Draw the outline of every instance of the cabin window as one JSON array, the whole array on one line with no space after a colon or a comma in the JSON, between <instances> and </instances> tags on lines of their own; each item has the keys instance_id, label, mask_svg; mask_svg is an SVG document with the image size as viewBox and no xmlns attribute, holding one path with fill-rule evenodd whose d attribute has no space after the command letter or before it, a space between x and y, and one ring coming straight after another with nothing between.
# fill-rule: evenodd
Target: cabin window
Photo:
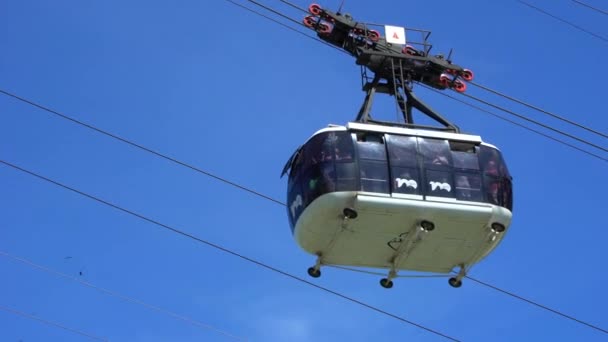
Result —
<instances>
[{"instance_id":1,"label":"cabin window","mask_svg":"<svg viewBox=\"0 0 608 342\"><path fill-rule=\"evenodd\" d=\"M335 151L336 191L356 191L358 188L358 181L353 139L353 138L349 132L336 132L336 140L334 141Z\"/></svg>"},{"instance_id":2,"label":"cabin window","mask_svg":"<svg viewBox=\"0 0 608 342\"><path fill-rule=\"evenodd\" d=\"M513 209L513 203L512 182L509 176L509 178L505 178L503 182L504 182L503 205L512 212Z\"/></svg>"},{"instance_id":3,"label":"cabin window","mask_svg":"<svg viewBox=\"0 0 608 342\"><path fill-rule=\"evenodd\" d=\"M334 132L326 132L313 137L303 148L303 158L302 167L299 169L297 182L301 190L302 204L302 209L306 208L310 203L323 194L328 192L335 191L336 181L336 174L334 166L334 155L333 142L335 138Z\"/></svg>"},{"instance_id":4,"label":"cabin window","mask_svg":"<svg viewBox=\"0 0 608 342\"><path fill-rule=\"evenodd\" d=\"M370 192L389 193L389 182L386 149L384 142L383 135L375 133L357 133L357 147L359 159L360 181L361 190Z\"/></svg>"},{"instance_id":5,"label":"cabin window","mask_svg":"<svg viewBox=\"0 0 608 342\"><path fill-rule=\"evenodd\" d=\"M458 169L479 170L479 165L476 145L472 143L464 142L451 141L449 142L453 163L454 168Z\"/></svg>"},{"instance_id":6,"label":"cabin window","mask_svg":"<svg viewBox=\"0 0 608 342\"><path fill-rule=\"evenodd\" d=\"M302 211L317 198L327 193L337 191L356 191L358 187L358 181L354 146L351 134L345 131L321 133L313 137L301 150L295 161L291 171L288 192L288 211L294 225Z\"/></svg>"},{"instance_id":7,"label":"cabin window","mask_svg":"<svg viewBox=\"0 0 608 342\"><path fill-rule=\"evenodd\" d=\"M369 133L357 133L357 140L359 155L359 159L366 159L382 161L386 161L386 151L383 137L381 134Z\"/></svg>"},{"instance_id":8,"label":"cabin window","mask_svg":"<svg viewBox=\"0 0 608 342\"><path fill-rule=\"evenodd\" d=\"M452 165L451 152L447 141L445 140L423 138L419 138L419 144L420 152L423 157L425 166L427 169L444 170L450 170Z\"/></svg>"},{"instance_id":9,"label":"cabin window","mask_svg":"<svg viewBox=\"0 0 608 342\"><path fill-rule=\"evenodd\" d=\"M419 175L417 149L417 139L414 137L387 135L387 145L389 153L389 159L393 193L416 194L421 194L421 184Z\"/></svg>"},{"instance_id":10,"label":"cabin window","mask_svg":"<svg viewBox=\"0 0 608 342\"><path fill-rule=\"evenodd\" d=\"M406 168L395 166L391 166L391 173L393 182L392 186L392 190L394 193L413 194L421 194L421 186L419 174L418 170L413 168Z\"/></svg>"},{"instance_id":11,"label":"cabin window","mask_svg":"<svg viewBox=\"0 0 608 342\"><path fill-rule=\"evenodd\" d=\"M479 202L484 201L484 197L482 192L481 179L480 174L473 173L455 172L454 176L455 184L455 195L457 199L467 201L474 201Z\"/></svg>"},{"instance_id":12,"label":"cabin window","mask_svg":"<svg viewBox=\"0 0 608 342\"><path fill-rule=\"evenodd\" d=\"M331 156L331 140L328 135L328 133L322 133L316 136L315 136L306 144L304 149L305 155L305 163L304 168L308 169L312 166L322 162L330 160Z\"/></svg>"},{"instance_id":13,"label":"cabin window","mask_svg":"<svg viewBox=\"0 0 608 342\"><path fill-rule=\"evenodd\" d=\"M511 177L500 152L496 149L485 145L480 146L479 158L484 180L484 186L486 201L493 204L502 206L512 210L512 190Z\"/></svg>"},{"instance_id":14,"label":"cabin window","mask_svg":"<svg viewBox=\"0 0 608 342\"><path fill-rule=\"evenodd\" d=\"M304 200L303 193L301 188L301 184L296 182L288 188L288 201L287 206L289 221L292 230L294 229L295 223L304 209Z\"/></svg>"},{"instance_id":15,"label":"cabin window","mask_svg":"<svg viewBox=\"0 0 608 342\"><path fill-rule=\"evenodd\" d=\"M443 197L454 197L455 189L454 183L452 181L452 177L451 172L430 170L426 170L426 194L430 196Z\"/></svg>"},{"instance_id":16,"label":"cabin window","mask_svg":"<svg viewBox=\"0 0 608 342\"><path fill-rule=\"evenodd\" d=\"M449 145L451 150L453 151L469 153L476 153L476 147L475 143L459 141L449 141Z\"/></svg>"},{"instance_id":17,"label":"cabin window","mask_svg":"<svg viewBox=\"0 0 608 342\"><path fill-rule=\"evenodd\" d=\"M410 194L452 198L463 201L484 202L495 204L512 210L513 200L511 177L499 151L487 145L430 138L411 137L370 132L331 131L316 135L301 148L289 161L290 167L287 198L290 222L293 228L303 210L317 198L329 192L340 191L363 191L379 193Z\"/></svg>"},{"instance_id":18,"label":"cabin window","mask_svg":"<svg viewBox=\"0 0 608 342\"><path fill-rule=\"evenodd\" d=\"M454 168L459 169L479 170L479 164L477 154L468 152L452 151L452 156Z\"/></svg>"},{"instance_id":19,"label":"cabin window","mask_svg":"<svg viewBox=\"0 0 608 342\"><path fill-rule=\"evenodd\" d=\"M452 158L449 143L445 140L425 138L419 138L418 140L420 153L424 161L425 171L424 187L426 195L438 197L455 197L455 186L452 175Z\"/></svg>"},{"instance_id":20,"label":"cabin window","mask_svg":"<svg viewBox=\"0 0 608 342\"><path fill-rule=\"evenodd\" d=\"M500 152L494 148L487 146L483 145L480 146L479 159L482 171L485 174L496 176L509 176L509 173L504 163Z\"/></svg>"}]
</instances>

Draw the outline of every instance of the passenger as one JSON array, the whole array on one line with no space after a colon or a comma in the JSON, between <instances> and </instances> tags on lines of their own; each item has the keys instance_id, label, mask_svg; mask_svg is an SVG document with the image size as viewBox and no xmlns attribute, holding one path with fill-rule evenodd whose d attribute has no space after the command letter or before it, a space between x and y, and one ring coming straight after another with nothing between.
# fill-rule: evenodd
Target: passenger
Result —
<instances>
[{"instance_id":1,"label":"passenger","mask_svg":"<svg viewBox=\"0 0 608 342\"><path fill-rule=\"evenodd\" d=\"M336 185L334 179L335 174L334 169L332 164L321 164L317 167L313 168L312 172L311 177L308 183L309 190L312 200L326 193L336 191Z\"/></svg>"},{"instance_id":2,"label":"passenger","mask_svg":"<svg viewBox=\"0 0 608 342\"><path fill-rule=\"evenodd\" d=\"M352 161L353 158L351 149L342 147L336 147L335 150L336 160L348 161Z\"/></svg>"},{"instance_id":3,"label":"passenger","mask_svg":"<svg viewBox=\"0 0 608 342\"><path fill-rule=\"evenodd\" d=\"M332 161L334 158L334 156L330 149L324 149L321 153L321 161L325 162L326 161Z\"/></svg>"},{"instance_id":4,"label":"passenger","mask_svg":"<svg viewBox=\"0 0 608 342\"><path fill-rule=\"evenodd\" d=\"M487 163L484 169L485 173L489 175L495 176L499 176L500 174L495 160L490 159Z\"/></svg>"},{"instance_id":5,"label":"passenger","mask_svg":"<svg viewBox=\"0 0 608 342\"><path fill-rule=\"evenodd\" d=\"M447 156L438 153L438 154L435 155L432 161L432 164L435 165L448 165L449 163Z\"/></svg>"},{"instance_id":6,"label":"passenger","mask_svg":"<svg viewBox=\"0 0 608 342\"><path fill-rule=\"evenodd\" d=\"M488 179L487 184L488 200L494 204L499 205L502 203L499 199L500 180L499 178L501 174L498 167L498 156L495 150L491 150L491 153L484 166L484 174L491 177L485 177Z\"/></svg>"},{"instance_id":7,"label":"passenger","mask_svg":"<svg viewBox=\"0 0 608 342\"><path fill-rule=\"evenodd\" d=\"M456 187L461 198L466 200L471 198L471 186L468 177L464 175L460 175L456 176Z\"/></svg>"},{"instance_id":8,"label":"passenger","mask_svg":"<svg viewBox=\"0 0 608 342\"><path fill-rule=\"evenodd\" d=\"M449 151L446 145L441 142L429 141L424 145L424 153L427 164L430 160L430 164L440 166L446 166L450 164L448 155Z\"/></svg>"}]
</instances>

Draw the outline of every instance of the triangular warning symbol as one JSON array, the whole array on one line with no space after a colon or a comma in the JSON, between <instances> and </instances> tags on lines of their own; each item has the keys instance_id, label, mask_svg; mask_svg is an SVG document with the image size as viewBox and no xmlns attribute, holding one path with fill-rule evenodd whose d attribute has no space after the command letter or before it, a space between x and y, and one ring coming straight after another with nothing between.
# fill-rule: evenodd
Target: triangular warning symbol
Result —
<instances>
[{"instance_id":1,"label":"triangular warning symbol","mask_svg":"<svg viewBox=\"0 0 608 342\"><path fill-rule=\"evenodd\" d=\"M390 26L386 25L385 28L385 38L387 42L387 43L405 45L406 43L406 33L404 28L402 27Z\"/></svg>"}]
</instances>

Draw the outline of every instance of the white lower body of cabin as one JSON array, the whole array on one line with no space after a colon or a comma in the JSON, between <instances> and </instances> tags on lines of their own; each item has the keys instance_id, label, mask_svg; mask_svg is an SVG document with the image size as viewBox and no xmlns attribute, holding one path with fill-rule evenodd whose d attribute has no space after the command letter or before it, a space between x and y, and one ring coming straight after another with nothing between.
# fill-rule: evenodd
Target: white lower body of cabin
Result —
<instances>
[{"instance_id":1,"label":"white lower body of cabin","mask_svg":"<svg viewBox=\"0 0 608 342\"><path fill-rule=\"evenodd\" d=\"M511 221L511 212L506 208L486 203L456 201L448 198L427 197L424 201L422 196L393 194L383 196L375 193L357 192L335 192L326 194L314 200L304 211L299 218L294 229L294 235L297 242L305 251L318 256L320 265L334 265L391 269L393 271L406 270L441 273L448 273L455 267L468 268L488 255L501 241ZM345 219L344 208L353 208L358 216L353 219ZM420 225L424 221L431 222L434 226L432 230L425 229ZM504 229L492 229L492 223L499 223Z\"/></svg>"}]
</instances>

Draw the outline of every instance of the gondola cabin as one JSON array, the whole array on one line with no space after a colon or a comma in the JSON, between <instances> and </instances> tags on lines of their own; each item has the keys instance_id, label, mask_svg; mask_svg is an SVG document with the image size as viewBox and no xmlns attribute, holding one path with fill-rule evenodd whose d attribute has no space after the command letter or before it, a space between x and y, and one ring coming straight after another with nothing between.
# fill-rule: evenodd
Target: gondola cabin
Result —
<instances>
[{"instance_id":1,"label":"gondola cabin","mask_svg":"<svg viewBox=\"0 0 608 342\"><path fill-rule=\"evenodd\" d=\"M326 265L387 269L387 277L381 280L381 285L389 288L400 270L407 270L448 274L456 267L460 267L460 273L449 280L452 286L459 287L467 269L481 260L499 244L511 222L512 200L512 183L508 170L499 150L474 135L351 122L344 126L330 126L317 132L293 154L283 171L288 174L287 210L292 231L298 245L306 251L317 256L317 263L307 271L313 277L320 277L320 267Z\"/></svg>"}]
</instances>

